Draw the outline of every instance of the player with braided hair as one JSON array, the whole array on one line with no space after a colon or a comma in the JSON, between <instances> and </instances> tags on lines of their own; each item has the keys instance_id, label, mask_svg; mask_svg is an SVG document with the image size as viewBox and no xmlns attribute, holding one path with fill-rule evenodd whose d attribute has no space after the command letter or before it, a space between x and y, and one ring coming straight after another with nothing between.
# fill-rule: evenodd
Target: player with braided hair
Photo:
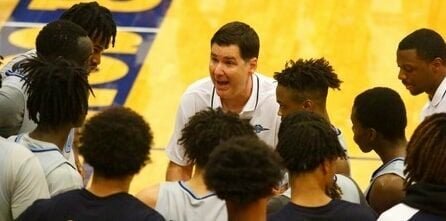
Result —
<instances>
[{"instance_id":1,"label":"player with braided hair","mask_svg":"<svg viewBox=\"0 0 446 221\"><path fill-rule=\"evenodd\" d=\"M83 185L82 179L80 175L73 164L66 159L62 154L66 140L71 128L81 126L86 116L88 109L88 100L89 94L92 90L87 79L87 71L73 62L60 57L56 59L46 60L40 57L25 60L18 66L27 73L24 79L24 86L28 97L27 102L30 118L37 123L37 128L31 132L9 137L8 139L25 146L33 152L39 160L45 173L50 193L52 196L73 189L81 188Z\"/></svg>"},{"instance_id":2,"label":"player with braided hair","mask_svg":"<svg viewBox=\"0 0 446 221\"><path fill-rule=\"evenodd\" d=\"M291 188L291 201L284 207L276 213L271 214L268 220L274 221L277 220L325 220L328 216L333 220L359 220L363 221L376 219L376 215L370 208L334 198L337 191L333 191L332 187L334 182L333 178L335 174L336 160L345 157L345 153L338 140L335 132L328 122L322 120L318 121L300 121L296 120L299 114L310 114L307 112L297 112L295 116L291 115L283 119L279 132L279 141L276 149L282 158L283 162L289 173L289 184Z\"/></svg>"}]
</instances>

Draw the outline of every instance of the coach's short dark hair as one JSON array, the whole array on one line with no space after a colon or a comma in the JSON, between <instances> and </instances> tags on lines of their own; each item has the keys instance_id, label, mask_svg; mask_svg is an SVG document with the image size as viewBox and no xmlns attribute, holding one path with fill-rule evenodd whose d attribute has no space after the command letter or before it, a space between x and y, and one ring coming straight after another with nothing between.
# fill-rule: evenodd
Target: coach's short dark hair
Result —
<instances>
[{"instance_id":1,"label":"coach's short dark hair","mask_svg":"<svg viewBox=\"0 0 446 221\"><path fill-rule=\"evenodd\" d=\"M207 162L210 154L218 144L227 140L232 137L245 135L256 136L252 125L250 125L248 121L240 119L238 115L234 113L224 113L221 108L215 110L208 108L197 113L189 119L189 121L182 130L181 138L178 140L179 144L184 146L185 150L185 156L188 157L191 163L195 163L198 167L203 168Z\"/></svg>"},{"instance_id":2,"label":"coach's short dark hair","mask_svg":"<svg viewBox=\"0 0 446 221\"><path fill-rule=\"evenodd\" d=\"M128 108L122 107L112 107L94 116L86 122L81 134L80 141L81 144L79 149L80 153L84 158L86 162L94 168L94 172L103 177L116 178L133 175L139 172L141 168L145 165L149 158L149 152L152 145L153 138L151 130L148 124L141 115Z\"/></svg>"},{"instance_id":3,"label":"coach's short dark hair","mask_svg":"<svg viewBox=\"0 0 446 221\"><path fill-rule=\"evenodd\" d=\"M389 88L381 87L374 87L376 88L369 89L363 92L356 97L354 101L353 108L354 109L356 118L362 127L367 128L373 128L385 138L390 140L401 139L405 139L405 129L407 124L406 109L403 100L397 92Z\"/></svg>"},{"instance_id":4,"label":"coach's short dark hair","mask_svg":"<svg viewBox=\"0 0 446 221\"><path fill-rule=\"evenodd\" d=\"M417 55L422 59L426 61L431 61L438 57L444 60L446 59L446 44L442 36L433 30L424 28L415 31L411 33L401 40L398 46L398 50L403 50L416 49Z\"/></svg>"},{"instance_id":5,"label":"coach's short dark hair","mask_svg":"<svg viewBox=\"0 0 446 221\"><path fill-rule=\"evenodd\" d=\"M111 43L114 47L117 30L116 29L116 24L109 9L106 8L100 5L96 2L90 2L86 3L79 3L74 5L63 13L59 19L69 20L79 25L88 32L88 34L92 40L99 39L103 44L107 46Z\"/></svg>"},{"instance_id":6,"label":"coach's short dark hair","mask_svg":"<svg viewBox=\"0 0 446 221\"><path fill-rule=\"evenodd\" d=\"M285 166L291 174L298 174L314 170L326 160L335 160L340 157L345 159L346 155L338 139L335 131L327 121L315 114L303 111L295 113L283 118L279 131L279 141L277 145L276 150L282 158ZM310 118L314 118L314 120L307 120Z\"/></svg>"},{"instance_id":7,"label":"coach's short dark hair","mask_svg":"<svg viewBox=\"0 0 446 221\"><path fill-rule=\"evenodd\" d=\"M276 187L281 180L283 175L281 168L280 159L276 153L267 145L262 141L255 137L243 137L233 138L224 143L220 144L212 153L205 169L205 182L208 187L216 193L219 198L241 205L245 205L264 197L271 195L273 187Z\"/></svg>"},{"instance_id":8,"label":"coach's short dark hair","mask_svg":"<svg viewBox=\"0 0 446 221\"><path fill-rule=\"evenodd\" d=\"M260 41L258 36L254 29L247 24L238 21L234 21L226 24L219 29L214 35L211 40L211 47L214 43L220 46L238 45L241 57L246 61L252 58L258 58L259 54Z\"/></svg>"},{"instance_id":9,"label":"coach's short dark hair","mask_svg":"<svg viewBox=\"0 0 446 221\"><path fill-rule=\"evenodd\" d=\"M54 128L71 124L75 127L80 125L86 116L88 109L88 100L89 94L92 90L88 82L86 70L71 61L60 57L53 60L46 60L40 57L35 57L26 60L18 65L26 74L24 78L24 84L25 90L28 95L26 107L27 106L29 113L29 117L41 127Z\"/></svg>"}]
</instances>

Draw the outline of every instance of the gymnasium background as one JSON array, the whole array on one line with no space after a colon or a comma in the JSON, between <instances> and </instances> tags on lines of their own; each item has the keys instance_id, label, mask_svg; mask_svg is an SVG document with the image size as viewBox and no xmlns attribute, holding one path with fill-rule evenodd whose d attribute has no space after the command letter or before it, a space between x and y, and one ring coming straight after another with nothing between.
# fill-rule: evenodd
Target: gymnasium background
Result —
<instances>
[{"instance_id":1,"label":"gymnasium background","mask_svg":"<svg viewBox=\"0 0 446 221\"><path fill-rule=\"evenodd\" d=\"M427 95L411 96L397 79L396 48L399 41L406 35L416 29L424 27L432 28L442 34L446 32L444 23L446 16L442 9L446 8L446 1L440 0L272 0L101 0L97 1L112 11L119 28L115 47L105 51L99 71L90 75L96 96L90 100L90 115L109 105L125 105L142 114L152 127L155 137L154 148L151 153L151 161L132 182L130 193L136 193L144 187L164 180L167 158L163 152L172 131L177 107L181 94L190 83L208 75L208 63L211 37L220 26L230 21L237 20L250 24L259 34L261 43L258 71L269 76L282 69L287 59L326 57L342 80L341 91L329 91L328 110L332 123L342 130L347 142L353 177L363 189L367 186L371 173L381 164L374 153L362 154L352 138L350 115L353 99L357 94L371 87L384 86L393 88L401 94L408 110L408 120L407 137L409 138L419 121L419 112L426 100ZM80 0L0 0L0 51L6 62L17 54L34 48L34 39L43 24L58 18L62 11Z\"/></svg>"}]
</instances>

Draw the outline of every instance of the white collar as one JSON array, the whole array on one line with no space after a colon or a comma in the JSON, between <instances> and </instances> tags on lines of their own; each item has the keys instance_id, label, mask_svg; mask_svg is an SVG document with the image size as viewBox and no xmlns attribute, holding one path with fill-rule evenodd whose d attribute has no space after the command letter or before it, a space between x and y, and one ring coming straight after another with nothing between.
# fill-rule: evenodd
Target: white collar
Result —
<instances>
[{"instance_id":1,"label":"white collar","mask_svg":"<svg viewBox=\"0 0 446 221\"><path fill-rule=\"evenodd\" d=\"M442 81L438 88L437 88L431 101L430 104L435 107L439 104L444 97L446 93L446 76Z\"/></svg>"},{"instance_id":2,"label":"white collar","mask_svg":"<svg viewBox=\"0 0 446 221\"><path fill-rule=\"evenodd\" d=\"M240 114L244 113L245 112L251 112L255 110L259 102L260 82L259 76L255 73L254 73L251 78L253 87L252 86L251 94L247 102L244 106ZM215 87L213 87L211 96L210 101L210 107L214 109L222 106L220 97L218 95L215 90Z\"/></svg>"}]
</instances>

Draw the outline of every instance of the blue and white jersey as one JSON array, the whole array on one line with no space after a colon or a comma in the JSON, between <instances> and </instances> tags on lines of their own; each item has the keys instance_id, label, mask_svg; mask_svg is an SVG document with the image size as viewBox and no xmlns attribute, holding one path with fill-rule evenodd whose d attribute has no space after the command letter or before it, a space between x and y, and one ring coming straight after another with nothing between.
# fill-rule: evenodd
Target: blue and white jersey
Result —
<instances>
[{"instance_id":1,"label":"blue and white jersey","mask_svg":"<svg viewBox=\"0 0 446 221\"><path fill-rule=\"evenodd\" d=\"M185 221L202 221L206 220L219 221L227 221L227 213L225 201L218 198L215 193L211 192L203 196L199 196L190 189L185 182L181 181L176 182L165 182L160 184L155 210L159 212L166 220Z\"/></svg>"},{"instance_id":2,"label":"blue and white jersey","mask_svg":"<svg viewBox=\"0 0 446 221\"><path fill-rule=\"evenodd\" d=\"M68 161L62 154L58 147L54 144L33 139L27 134L20 134L20 135L9 137L8 140L24 145L26 147L34 153L38 159L43 169L47 182L49 191L51 196L64 192L75 189L79 189L83 187L83 181L81 176L73 164Z\"/></svg>"}]
</instances>

